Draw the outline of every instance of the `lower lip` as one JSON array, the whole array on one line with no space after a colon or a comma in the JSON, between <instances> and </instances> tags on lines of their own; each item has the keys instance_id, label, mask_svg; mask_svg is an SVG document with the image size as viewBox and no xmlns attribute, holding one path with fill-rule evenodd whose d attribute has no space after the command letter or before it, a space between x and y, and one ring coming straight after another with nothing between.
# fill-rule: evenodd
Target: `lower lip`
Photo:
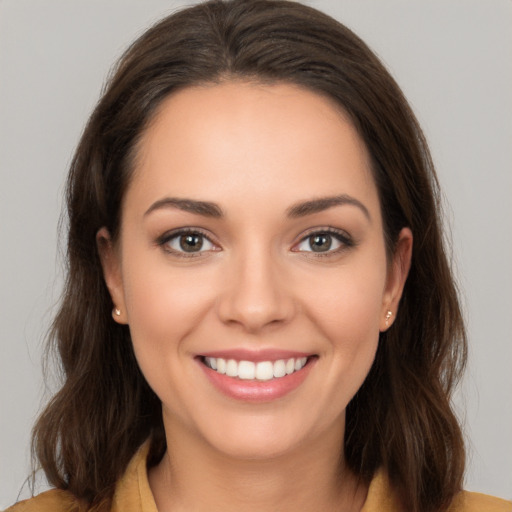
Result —
<instances>
[{"instance_id":1,"label":"lower lip","mask_svg":"<svg viewBox=\"0 0 512 512\"><path fill-rule=\"evenodd\" d=\"M285 396L299 387L305 380L314 365L316 358L310 358L305 366L300 370L286 376L265 381L251 380L246 380L230 377L224 374L219 373L206 366L202 361L198 360L199 365L200 365L209 381L222 393L227 396L234 399L247 402L269 402Z\"/></svg>"}]
</instances>

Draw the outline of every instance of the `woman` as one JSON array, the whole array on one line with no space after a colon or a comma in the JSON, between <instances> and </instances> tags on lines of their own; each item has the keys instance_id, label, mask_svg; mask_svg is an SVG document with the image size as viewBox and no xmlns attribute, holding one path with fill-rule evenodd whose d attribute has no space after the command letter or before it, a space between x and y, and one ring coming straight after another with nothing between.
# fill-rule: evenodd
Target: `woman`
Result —
<instances>
[{"instance_id":1,"label":"woman","mask_svg":"<svg viewBox=\"0 0 512 512\"><path fill-rule=\"evenodd\" d=\"M318 12L295 3L263 1L210 2L176 13L149 30L126 52L88 124L73 160L68 182L69 276L54 333L67 381L39 419L34 432L34 449L54 490L16 506L13 510L231 510L511 510L506 501L460 492L465 454L460 429L448 403L465 360L465 336L457 298L444 252L437 210L437 184L425 140L400 90L369 49L347 29Z\"/></svg>"}]
</instances>

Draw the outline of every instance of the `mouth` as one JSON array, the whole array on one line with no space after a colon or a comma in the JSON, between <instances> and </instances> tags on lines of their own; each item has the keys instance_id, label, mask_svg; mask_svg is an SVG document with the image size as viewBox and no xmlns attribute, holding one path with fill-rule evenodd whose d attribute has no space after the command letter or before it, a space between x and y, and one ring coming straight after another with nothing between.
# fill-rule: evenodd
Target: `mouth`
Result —
<instances>
[{"instance_id":1,"label":"mouth","mask_svg":"<svg viewBox=\"0 0 512 512\"><path fill-rule=\"evenodd\" d=\"M201 359L204 365L219 374L238 379L245 380L268 381L274 379L279 379L285 377L301 370L307 363L309 358L315 356L294 357L286 359L270 360L256 362L247 360L228 359L220 357L209 357L203 356Z\"/></svg>"},{"instance_id":2,"label":"mouth","mask_svg":"<svg viewBox=\"0 0 512 512\"><path fill-rule=\"evenodd\" d=\"M232 351L200 355L196 358L205 375L215 389L231 399L248 402L268 402L285 396L300 387L307 377L318 359L317 355L312 354L272 351L253 353L242 351Z\"/></svg>"}]
</instances>

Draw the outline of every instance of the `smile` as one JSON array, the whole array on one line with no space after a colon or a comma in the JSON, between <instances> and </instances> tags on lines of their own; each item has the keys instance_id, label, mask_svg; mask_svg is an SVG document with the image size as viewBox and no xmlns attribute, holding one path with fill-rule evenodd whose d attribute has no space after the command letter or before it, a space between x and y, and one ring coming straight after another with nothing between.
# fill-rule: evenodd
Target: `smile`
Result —
<instances>
[{"instance_id":1,"label":"smile","mask_svg":"<svg viewBox=\"0 0 512 512\"><path fill-rule=\"evenodd\" d=\"M279 350L265 350L257 352L244 350L230 350L204 354L195 358L207 379L217 391L231 399L254 403L269 402L286 396L301 386L316 365L319 355Z\"/></svg>"},{"instance_id":2,"label":"smile","mask_svg":"<svg viewBox=\"0 0 512 512\"><path fill-rule=\"evenodd\" d=\"M204 357L203 361L206 366L218 373L226 376L243 380L250 380L265 381L282 378L295 372L299 371L306 365L308 358L306 357L284 359L255 362L244 360L227 359L219 357Z\"/></svg>"}]
</instances>

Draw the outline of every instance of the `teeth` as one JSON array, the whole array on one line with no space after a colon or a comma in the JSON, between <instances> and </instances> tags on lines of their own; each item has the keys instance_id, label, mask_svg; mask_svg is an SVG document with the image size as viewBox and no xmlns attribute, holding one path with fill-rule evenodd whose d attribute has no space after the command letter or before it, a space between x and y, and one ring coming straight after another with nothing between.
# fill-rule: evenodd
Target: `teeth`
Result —
<instances>
[{"instance_id":1,"label":"teeth","mask_svg":"<svg viewBox=\"0 0 512 512\"><path fill-rule=\"evenodd\" d=\"M270 361L266 361L264 362L258 362L256 365L256 380L269 380L273 378L273 363Z\"/></svg>"},{"instance_id":2,"label":"teeth","mask_svg":"<svg viewBox=\"0 0 512 512\"><path fill-rule=\"evenodd\" d=\"M255 363L248 361L241 361L238 365L238 378L246 380L251 380L255 378L256 368Z\"/></svg>"},{"instance_id":3,"label":"teeth","mask_svg":"<svg viewBox=\"0 0 512 512\"><path fill-rule=\"evenodd\" d=\"M286 364L284 360L279 360L274 363L273 368L273 377L279 378L285 376L286 374Z\"/></svg>"},{"instance_id":4,"label":"teeth","mask_svg":"<svg viewBox=\"0 0 512 512\"><path fill-rule=\"evenodd\" d=\"M226 361L223 359L219 358L215 361L217 361L217 369L216 371L221 374L225 374L226 372ZM213 365L212 368L213 370Z\"/></svg>"},{"instance_id":5,"label":"teeth","mask_svg":"<svg viewBox=\"0 0 512 512\"><path fill-rule=\"evenodd\" d=\"M238 375L238 365L236 361L234 360L228 360L226 366L226 375L230 377L237 377Z\"/></svg>"},{"instance_id":6,"label":"teeth","mask_svg":"<svg viewBox=\"0 0 512 512\"><path fill-rule=\"evenodd\" d=\"M225 374L230 377L237 378L244 380L255 380L264 381L284 377L302 369L305 365L308 357L284 359L273 361L264 361L256 363L249 361L237 361L233 359L228 360L221 358L205 357L204 361L207 366L221 374Z\"/></svg>"}]
</instances>

